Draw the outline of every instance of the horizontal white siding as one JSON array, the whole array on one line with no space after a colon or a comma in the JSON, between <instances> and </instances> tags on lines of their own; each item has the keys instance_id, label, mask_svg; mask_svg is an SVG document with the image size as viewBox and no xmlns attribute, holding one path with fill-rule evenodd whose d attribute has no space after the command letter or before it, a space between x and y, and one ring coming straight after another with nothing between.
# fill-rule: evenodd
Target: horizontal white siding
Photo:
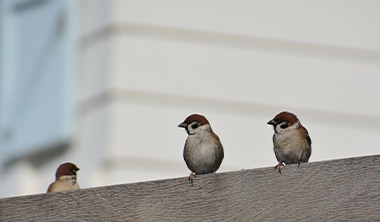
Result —
<instances>
[{"instance_id":1,"label":"horizontal white siding","mask_svg":"<svg viewBox=\"0 0 380 222\"><path fill-rule=\"evenodd\" d=\"M104 130L105 143L103 165L98 167L106 172L104 177L98 176L94 183L109 184L187 175L189 172L182 158L182 149L187 134L176 126L190 113L201 113L207 116L214 130L220 137L225 148L226 155L220 171L275 165L276 161L272 149L272 128L265 123L283 109L295 112L310 132L313 143L312 161L364 155L377 153L376 138L380 131L380 91L377 86L380 82L380 30L376 28L380 20L380 3L373 1L358 2L350 1L287 1L283 2L273 1L197 1L189 3L181 1L114 1L110 4L86 2L83 8L85 12L81 37L83 61L81 108L83 115L90 115L97 110L104 110L107 126ZM82 145L84 147L103 139L89 135Z\"/></svg>"}]
</instances>

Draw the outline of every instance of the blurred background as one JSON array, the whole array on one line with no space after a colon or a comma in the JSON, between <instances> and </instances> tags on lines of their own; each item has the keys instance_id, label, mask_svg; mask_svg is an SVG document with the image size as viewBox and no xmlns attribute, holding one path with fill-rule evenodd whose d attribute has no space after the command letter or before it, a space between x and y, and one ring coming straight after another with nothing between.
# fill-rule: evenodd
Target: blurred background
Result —
<instances>
[{"instance_id":1,"label":"blurred background","mask_svg":"<svg viewBox=\"0 0 380 222\"><path fill-rule=\"evenodd\" d=\"M184 129L177 127L189 114L198 113L205 115L224 145L225 157L219 172L275 166L277 162L272 149L273 128L265 123L283 110L294 112L309 131L313 142L310 162L367 155L379 154L380 122L380 1L361 1L340 0L284 1L209 0L205 1L151 0L130 1L126 0L0 0L0 198L46 192L48 185L54 181L56 168L63 162L74 162L80 169L77 180L82 188L186 176L190 174L183 159L182 152L187 135Z\"/></svg>"}]
</instances>

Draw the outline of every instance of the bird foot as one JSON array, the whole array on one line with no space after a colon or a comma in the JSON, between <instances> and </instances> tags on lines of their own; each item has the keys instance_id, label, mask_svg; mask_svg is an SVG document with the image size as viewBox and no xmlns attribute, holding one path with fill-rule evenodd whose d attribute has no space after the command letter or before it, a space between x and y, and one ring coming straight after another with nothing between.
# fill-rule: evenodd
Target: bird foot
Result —
<instances>
[{"instance_id":1,"label":"bird foot","mask_svg":"<svg viewBox=\"0 0 380 222\"><path fill-rule=\"evenodd\" d=\"M188 179L189 180L189 184L190 182L193 187L193 181L194 179L192 178L196 177L196 174L193 172L192 171Z\"/></svg>"},{"instance_id":2,"label":"bird foot","mask_svg":"<svg viewBox=\"0 0 380 222\"><path fill-rule=\"evenodd\" d=\"M281 162L279 163L274 167L276 172L277 168L278 170L281 175L281 166L283 166L285 165Z\"/></svg>"},{"instance_id":3,"label":"bird foot","mask_svg":"<svg viewBox=\"0 0 380 222\"><path fill-rule=\"evenodd\" d=\"M300 164L304 163L304 161L300 161L299 163L298 161L298 169L300 166Z\"/></svg>"}]
</instances>

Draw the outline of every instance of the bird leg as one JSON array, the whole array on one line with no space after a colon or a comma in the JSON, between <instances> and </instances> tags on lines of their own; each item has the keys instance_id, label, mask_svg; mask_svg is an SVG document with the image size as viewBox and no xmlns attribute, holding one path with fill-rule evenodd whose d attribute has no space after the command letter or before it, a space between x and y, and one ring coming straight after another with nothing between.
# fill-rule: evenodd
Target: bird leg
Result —
<instances>
[{"instance_id":1,"label":"bird leg","mask_svg":"<svg viewBox=\"0 0 380 222\"><path fill-rule=\"evenodd\" d=\"M304 161L300 161L299 163L298 161L298 169L300 165L300 164L304 163Z\"/></svg>"},{"instance_id":2,"label":"bird leg","mask_svg":"<svg viewBox=\"0 0 380 222\"><path fill-rule=\"evenodd\" d=\"M283 166L285 165L281 162L280 162L274 167L276 172L277 168L279 172L281 175L281 166Z\"/></svg>"},{"instance_id":3,"label":"bird leg","mask_svg":"<svg viewBox=\"0 0 380 222\"><path fill-rule=\"evenodd\" d=\"M189 184L190 182L193 187L193 178L196 177L196 174L193 172L192 171L188 179L189 180Z\"/></svg>"}]
</instances>

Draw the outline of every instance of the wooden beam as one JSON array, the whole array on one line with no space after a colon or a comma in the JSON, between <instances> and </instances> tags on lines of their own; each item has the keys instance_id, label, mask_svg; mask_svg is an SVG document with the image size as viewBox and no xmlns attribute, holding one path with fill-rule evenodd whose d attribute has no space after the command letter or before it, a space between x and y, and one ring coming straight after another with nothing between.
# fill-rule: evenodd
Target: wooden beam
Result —
<instances>
[{"instance_id":1,"label":"wooden beam","mask_svg":"<svg viewBox=\"0 0 380 222\"><path fill-rule=\"evenodd\" d=\"M188 182L187 177L101 187L64 192L15 197L0 199L0 221L307 221L380 221L380 155L307 163L300 166L294 165L285 166L281 174L274 172L274 167L237 171L207 175L201 175L196 178L192 187Z\"/></svg>"}]
</instances>

